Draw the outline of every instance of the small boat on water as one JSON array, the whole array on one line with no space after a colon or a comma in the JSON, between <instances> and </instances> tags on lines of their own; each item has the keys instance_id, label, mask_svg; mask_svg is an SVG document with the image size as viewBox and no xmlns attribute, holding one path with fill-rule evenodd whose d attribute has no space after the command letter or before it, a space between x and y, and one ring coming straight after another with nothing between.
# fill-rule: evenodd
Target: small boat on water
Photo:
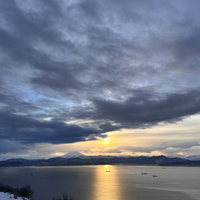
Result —
<instances>
[{"instance_id":1,"label":"small boat on water","mask_svg":"<svg viewBox=\"0 0 200 200\"><path fill-rule=\"evenodd\" d=\"M106 172L112 172L107 170L106 170Z\"/></svg>"},{"instance_id":2,"label":"small boat on water","mask_svg":"<svg viewBox=\"0 0 200 200\"><path fill-rule=\"evenodd\" d=\"M147 175L147 173L140 173L143 175Z\"/></svg>"},{"instance_id":3,"label":"small boat on water","mask_svg":"<svg viewBox=\"0 0 200 200\"><path fill-rule=\"evenodd\" d=\"M159 177L157 175L153 175L153 177Z\"/></svg>"}]
</instances>

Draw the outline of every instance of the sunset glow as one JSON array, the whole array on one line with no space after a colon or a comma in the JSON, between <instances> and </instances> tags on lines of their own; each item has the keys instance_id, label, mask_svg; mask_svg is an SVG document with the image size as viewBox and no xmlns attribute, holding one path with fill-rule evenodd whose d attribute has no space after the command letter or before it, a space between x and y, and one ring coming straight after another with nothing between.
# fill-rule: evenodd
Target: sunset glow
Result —
<instances>
[{"instance_id":1,"label":"sunset glow","mask_svg":"<svg viewBox=\"0 0 200 200\"><path fill-rule=\"evenodd\" d=\"M104 141L107 142L111 139L108 138L104 138Z\"/></svg>"}]
</instances>

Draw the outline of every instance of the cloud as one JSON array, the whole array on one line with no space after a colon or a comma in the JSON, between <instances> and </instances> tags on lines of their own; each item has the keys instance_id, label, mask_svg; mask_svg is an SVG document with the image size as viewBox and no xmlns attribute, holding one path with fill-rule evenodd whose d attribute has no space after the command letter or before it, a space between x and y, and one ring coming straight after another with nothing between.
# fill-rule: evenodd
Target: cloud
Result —
<instances>
[{"instance_id":1,"label":"cloud","mask_svg":"<svg viewBox=\"0 0 200 200\"><path fill-rule=\"evenodd\" d=\"M0 155L5 154L10 154L14 153L25 152L27 151L29 147L25 145L23 145L19 143L14 141L14 142L9 140L1 139L0 144L1 148L0 149Z\"/></svg>"},{"instance_id":2,"label":"cloud","mask_svg":"<svg viewBox=\"0 0 200 200\"><path fill-rule=\"evenodd\" d=\"M200 95L199 91L191 91L181 94L167 94L165 97L159 98L159 96L154 95L145 91L133 91L133 96L122 102L110 100L102 99L101 98L93 100L94 107L94 111L85 112L81 112L77 117L84 118L90 118L94 119L109 120L118 123L127 128L135 128L148 126L155 125L160 122L172 122L180 120L184 117L195 114L199 113L200 109Z\"/></svg>"},{"instance_id":3,"label":"cloud","mask_svg":"<svg viewBox=\"0 0 200 200\"><path fill-rule=\"evenodd\" d=\"M180 3L172 1L133 1L129 0L125 2L109 0L97 0L55 1L51 0L17 1L12 0L3 2L0 6L0 90L0 134L3 139L27 144L40 143L47 143L58 144L92 140L101 137L105 137L106 132L124 129L144 128L152 127L161 123L172 123L183 119L188 116L198 114L200 110L200 100L199 59L198 54L200 46L198 1L189 2L184 0Z\"/></svg>"},{"instance_id":4,"label":"cloud","mask_svg":"<svg viewBox=\"0 0 200 200\"><path fill-rule=\"evenodd\" d=\"M11 113L4 112L0 112L1 121L0 124L1 129L0 133L0 137L3 139L11 140L15 141L19 141L23 143L39 143L44 142L55 144L65 143L69 143L81 141L86 141L90 135L90 140L95 139L99 136L99 137L103 136L101 135L102 131L91 127L82 127L78 125L68 125L61 121L52 120L48 121L41 121L37 120L25 115L18 115Z\"/></svg>"},{"instance_id":5,"label":"cloud","mask_svg":"<svg viewBox=\"0 0 200 200\"><path fill-rule=\"evenodd\" d=\"M191 148L200 146L199 142L195 141L183 141L179 142L175 141L176 142L170 141L172 142L164 142L155 146L144 147L128 146L123 146L119 147L121 150L126 151L131 151L133 153L142 153L140 152L146 153L150 153L154 151L159 151L165 153L175 153L183 151L186 149L191 149Z\"/></svg>"}]
</instances>

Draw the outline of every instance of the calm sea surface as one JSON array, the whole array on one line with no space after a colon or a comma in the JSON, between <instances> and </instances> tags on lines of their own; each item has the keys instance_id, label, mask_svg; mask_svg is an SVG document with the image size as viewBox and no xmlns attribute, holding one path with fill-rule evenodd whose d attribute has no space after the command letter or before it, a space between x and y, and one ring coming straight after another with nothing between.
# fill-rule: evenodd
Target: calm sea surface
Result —
<instances>
[{"instance_id":1,"label":"calm sea surface","mask_svg":"<svg viewBox=\"0 0 200 200\"><path fill-rule=\"evenodd\" d=\"M57 197L64 193L76 200L196 200L200 200L200 168L196 167L166 167L164 168L156 166L113 166L105 165L103 166L87 166L53 167L32 167L0 168L0 183L9 185L15 187L21 187L27 184L30 184L34 190L34 196L35 200L47 200L48 198ZM148 173L147 175L143 175L140 173ZM33 176L29 175L33 172ZM153 177L154 174L158 177Z\"/></svg>"}]
</instances>

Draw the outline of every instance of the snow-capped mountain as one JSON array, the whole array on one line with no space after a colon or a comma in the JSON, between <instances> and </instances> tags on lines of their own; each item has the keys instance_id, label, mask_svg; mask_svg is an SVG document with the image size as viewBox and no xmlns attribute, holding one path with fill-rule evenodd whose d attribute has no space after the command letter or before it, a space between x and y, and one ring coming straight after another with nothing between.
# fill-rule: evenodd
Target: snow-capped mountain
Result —
<instances>
[{"instance_id":1,"label":"snow-capped mountain","mask_svg":"<svg viewBox=\"0 0 200 200\"><path fill-rule=\"evenodd\" d=\"M61 157L66 158L81 158L86 156L84 155L79 152L69 152Z\"/></svg>"}]
</instances>

